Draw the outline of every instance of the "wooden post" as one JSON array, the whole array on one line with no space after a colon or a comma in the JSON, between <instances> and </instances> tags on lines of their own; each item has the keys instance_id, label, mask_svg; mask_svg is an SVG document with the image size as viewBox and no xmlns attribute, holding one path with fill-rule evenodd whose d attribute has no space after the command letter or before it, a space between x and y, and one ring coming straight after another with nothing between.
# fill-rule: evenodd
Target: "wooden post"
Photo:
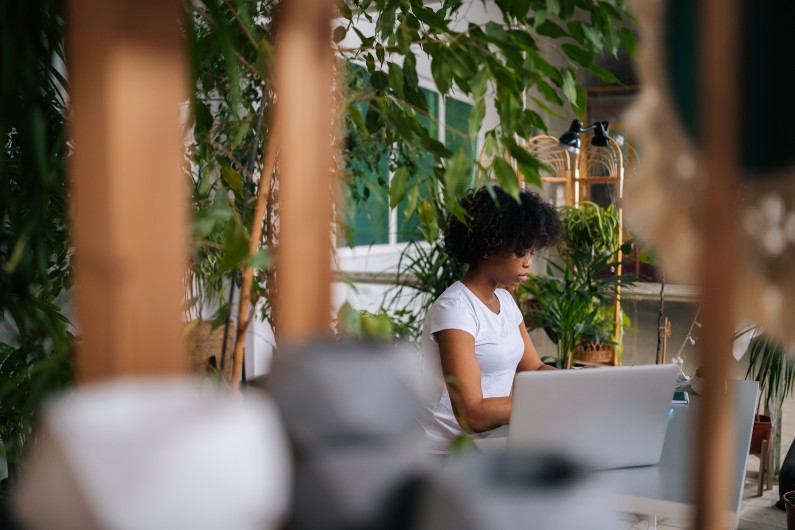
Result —
<instances>
[{"instance_id":1,"label":"wooden post","mask_svg":"<svg viewBox=\"0 0 795 530\"><path fill-rule=\"evenodd\" d=\"M620 146L614 138L607 136L609 143L614 151L617 155L617 173L615 176L615 180L617 188L617 194L616 205L618 217L618 240L619 250L616 256L616 274L619 279L616 288L616 298L614 302L614 339L618 344L613 354L612 365L617 366L619 363L619 348L623 340L623 327L621 307L621 277L623 273L623 266L622 264L624 256L621 247L623 243L623 189L625 173L623 157Z\"/></svg>"},{"instance_id":2,"label":"wooden post","mask_svg":"<svg viewBox=\"0 0 795 530\"><path fill-rule=\"evenodd\" d=\"M699 118L700 138L706 172L703 236L699 271L703 297L703 325L699 353L705 376L705 391L698 433L696 465L696 497L697 505L695 527L701 530L714 530L726 528L732 458L731 453L733 447L731 401L726 395L725 383L729 375L729 360L731 356L731 338L734 332L736 295L735 282L738 247L736 219L736 197L739 180L739 141L738 132L739 100L737 89L739 82L736 65L739 56L738 37L738 2L734 0L705 0L699 4L700 34L703 45L698 62L701 74L699 101L701 112Z\"/></svg>"},{"instance_id":3,"label":"wooden post","mask_svg":"<svg viewBox=\"0 0 795 530\"><path fill-rule=\"evenodd\" d=\"M73 118L71 130L75 150L70 167L76 296L79 327L76 372L81 383L122 375L179 373L188 369L181 320L183 296L182 278L187 252L187 189L181 169L183 162L183 133L180 127L180 105L188 101L184 43L178 23L185 11L181 0L104 1L70 0L68 16L68 46Z\"/></svg>"},{"instance_id":4,"label":"wooden post","mask_svg":"<svg viewBox=\"0 0 795 530\"><path fill-rule=\"evenodd\" d=\"M276 61L277 100L281 133L280 158L279 222L280 228L277 256L277 330L279 343L319 336L330 336L331 306L330 290L332 241L331 236L334 151L332 143L333 118L334 56L331 46L331 22L334 5L331 0L286 0L282 5Z\"/></svg>"}]
</instances>

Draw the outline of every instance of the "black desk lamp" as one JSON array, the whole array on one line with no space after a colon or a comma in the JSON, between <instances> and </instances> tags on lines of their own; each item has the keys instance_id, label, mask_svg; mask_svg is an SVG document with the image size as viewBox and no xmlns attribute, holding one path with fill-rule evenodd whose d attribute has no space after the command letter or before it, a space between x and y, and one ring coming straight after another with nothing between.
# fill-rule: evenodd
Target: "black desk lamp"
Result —
<instances>
[{"instance_id":1,"label":"black desk lamp","mask_svg":"<svg viewBox=\"0 0 795 530\"><path fill-rule=\"evenodd\" d=\"M590 144L597 147L605 147L609 144L607 139L609 128L609 122L605 121L595 122L584 128L582 121L576 119L571 122L570 128L564 134L559 137L559 142L561 146L570 152L576 155L580 155L581 139L581 134L590 131L594 131L594 135Z\"/></svg>"}]
</instances>

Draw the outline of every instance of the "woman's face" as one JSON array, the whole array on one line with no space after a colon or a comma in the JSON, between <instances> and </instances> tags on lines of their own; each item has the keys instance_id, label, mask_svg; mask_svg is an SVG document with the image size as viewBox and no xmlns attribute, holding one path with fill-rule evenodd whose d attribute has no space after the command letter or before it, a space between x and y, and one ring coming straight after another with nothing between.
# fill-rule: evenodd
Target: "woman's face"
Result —
<instances>
[{"instance_id":1,"label":"woman's face","mask_svg":"<svg viewBox=\"0 0 795 530\"><path fill-rule=\"evenodd\" d=\"M510 287L517 286L528 278L529 270L532 265L534 252L528 249L523 255L517 256L513 251L504 251L496 255L485 258L482 264L491 278L499 284Z\"/></svg>"}]
</instances>

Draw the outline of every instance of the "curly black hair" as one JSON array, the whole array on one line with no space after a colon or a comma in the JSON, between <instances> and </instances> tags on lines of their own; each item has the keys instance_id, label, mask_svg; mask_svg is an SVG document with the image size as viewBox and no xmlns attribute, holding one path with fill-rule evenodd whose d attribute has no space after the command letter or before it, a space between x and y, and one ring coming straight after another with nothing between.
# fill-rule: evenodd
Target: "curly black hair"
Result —
<instances>
[{"instance_id":1,"label":"curly black hair","mask_svg":"<svg viewBox=\"0 0 795 530\"><path fill-rule=\"evenodd\" d=\"M443 227L445 252L454 260L472 266L489 256L508 250L519 256L523 255L529 250L542 250L556 244L563 232L563 227L557 213L551 204L534 192L519 192L519 202L499 187L470 189L460 203L466 213L467 223L463 222L453 214L448 214Z\"/></svg>"}]
</instances>

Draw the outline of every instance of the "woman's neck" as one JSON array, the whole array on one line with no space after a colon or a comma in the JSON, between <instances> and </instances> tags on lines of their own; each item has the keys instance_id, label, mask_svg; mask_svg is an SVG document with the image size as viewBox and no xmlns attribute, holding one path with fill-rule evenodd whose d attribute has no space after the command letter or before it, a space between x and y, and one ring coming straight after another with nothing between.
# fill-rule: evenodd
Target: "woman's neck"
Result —
<instances>
[{"instance_id":1,"label":"woman's neck","mask_svg":"<svg viewBox=\"0 0 795 530\"><path fill-rule=\"evenodd\" d=\"M471 267L461 280L466 287L482 300L489 301L493 298L498 284L481 270L479 267Z\"/></svg>"}]
</instances>

